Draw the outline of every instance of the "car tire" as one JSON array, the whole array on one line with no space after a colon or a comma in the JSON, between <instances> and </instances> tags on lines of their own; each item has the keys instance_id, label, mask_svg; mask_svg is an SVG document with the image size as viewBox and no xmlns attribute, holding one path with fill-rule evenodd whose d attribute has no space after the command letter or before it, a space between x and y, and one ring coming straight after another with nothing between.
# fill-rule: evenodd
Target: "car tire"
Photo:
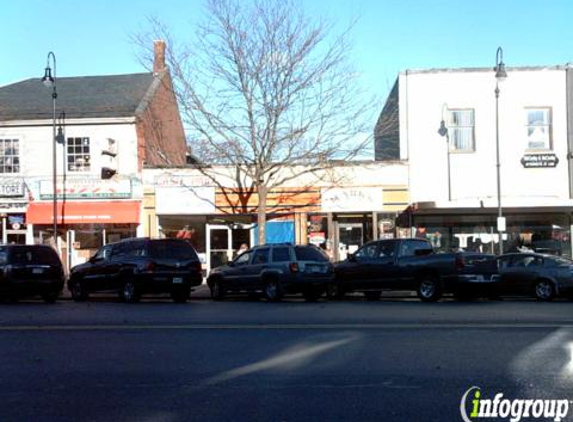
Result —
<instances>
[{"instance_id":1,"label":"car tire","mask_svg":"<svg viewBox=\"0 0 573 422\"><path fill-rule=\"evenodd\" d=\"M72 299L76 302L82 302L86 301L89 295L85 288L80 280L76 280L71 282L71 293Z\"/></svg>"},{"instance_id":2,"label":"car tire","mask_svg":"<svg viewBox=\"0 0 573 422\"><path fill-rule=\"evenodd\" d=\"M364 292L364 296L367 301L377 301L379 300L381 296L381 292L375 291L366 291L368 292Z\"/></svg>"},{"instance_id":3,"label":"car tire","mask_svg":"<svg viewBox=\"0 0 573 422\"><path fill-rule=\"evenodd\" d=\"M179 288L181 289L176 289L171 292L171 297L174 303L186 303L189 298L190 292L191 291L187 288Z\"/></svg>"},{"instance_id":4,"label":"car tire","mask_svg":"<svg viewBox=\"0 0 573 422\"><path fill-rule=\"evenodd\" d=\"M49 304L55 303L59 295L59 292L50 292L42 295L42 298L45 303L51 303Z\"/></svg>"},{"instance_id":5,"label":"car tire","mask_svg":"<svg viewBox=\"0 0 573 422\"><path fill-rule=\"evenodd\" d=\"M135 303L139 302L140 298L140 294L139 289L136 283L132 280L127 280L124 284L121 292L123 300L127 303Z\"/></svg>"},{"instance_id":6,"label":"car tire","mask_svg":"<svg viewBox=\"0 0 573 422\"><path fill-rule=\"evenodd\" d=\"M344 299L345 295L344 291L339 283L329 283L326 288L326 295L329 300L340 300Z\"/></svg>"},{"instance_id":7,"label":"car tire","mask_svg":"<svg viewBox=\"0 0 573 422\"><path fill-rule=\"evenodd\" d=\"M226 291L222 284L223 283L219 280L214 280L210 285L210 293L212 300L217 301L221 301L225 298L226 294Z\"/></svg>"},{"instance_id":8,"label":"car tire","mask_svg":"<svg viewBox=\"0 0 573 422\"><path fill-rule=\"evenodd\" d=\"M542 301L550 301L554 299L555 295L555 287L553 283L549 280L541 279L543 280L538 280L535 284L534 293L537 300Z\"/></svg>"},{"instance_id":9,"label":"car tire","mask_svg":"<svg viewBox=\"0 0 573 422\"><path fill-rule=\"evenodd\" d=\"M426 277L421 279L418 285L417 290L417 295L420 300L424 302L435 302L439 300L442 296L442 291L438 279L431 277Z\"/></svg>"},{"instance_id":10,"label":"car tire","mask_svg":"<svg viewBox=\"0 0 573 422\"><path fill-rule=\"evenodd\" d=\"M270 302L277 302L281 300L283 295L282 288L278 280L271 279L266 281L264 285L264 294L266 299Z\"/></svg>"}]
</instances>

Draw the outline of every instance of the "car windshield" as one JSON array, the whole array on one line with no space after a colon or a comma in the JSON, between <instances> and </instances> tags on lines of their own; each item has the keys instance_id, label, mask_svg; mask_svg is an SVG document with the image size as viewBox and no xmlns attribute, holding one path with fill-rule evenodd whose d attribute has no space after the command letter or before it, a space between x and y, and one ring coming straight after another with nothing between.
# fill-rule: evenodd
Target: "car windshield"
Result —
<instances>
[{"instance_id":1,"label":"car windshield","mask_svg":"<svg viewBox=\"0 0 573 422\"><path fill-rule=\"evenodd\" d=\"M328 261L328 258L324 252L317 248L311 247L299 246L295 248L295 252L297 260L302 261L315 261L324 262Z\"/></svg>"},{"instance_id":2,"label":"car windshield","mask_svg":"<svg viewBox=\"0 0 573 422\"><path fill-rule=\"evenodd\" d=\"M48 247L29 247L24 246L12 248L10 255L11 255L11 262L15 264L32 264L55 265L62 265L55 251Z\"/></svg>"},{"instance_id":3,"label":"car windshield","mask_svg":"<svg viewBox=\"0 0 573 422\"><path fill-rule=\"evenodd\" d=\"M186 260L198 260L198 257L193 247L188 243L183 241L167 240L159 240L151 243L151 248L152 256L156 259Z\"/></svg>"},{"instance_id":4,"label":"car windshield","mask_svg":"<svg viewBox=\"0 0 573 422\"><path fill-rule=\"evenodd\" d=\"M568 259L561 257L546 257L545 260L546 263L551 266L572 266L573 264L573 260Z\"/></svg>"}]
</instances>

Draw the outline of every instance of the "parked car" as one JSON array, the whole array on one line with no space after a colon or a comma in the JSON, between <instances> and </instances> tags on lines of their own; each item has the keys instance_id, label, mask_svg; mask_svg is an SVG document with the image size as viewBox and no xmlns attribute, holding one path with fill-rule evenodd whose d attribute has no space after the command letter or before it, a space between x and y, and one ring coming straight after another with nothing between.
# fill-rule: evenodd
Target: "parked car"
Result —
<instances>
[{"instance_id":1,"label":"parked car","mask_svg":"<svg viewBox=\"0 0 573 422\"><path fill-rule=\"evenodd\" d=\"M45 302L51 303L56 301L64 285L64 272L62 263L57 253L51 247L44 245L1 245L0 250L0 293L4 296L15 300L21 297L30 296L41 296Z\"/></svg>"},{"instance_id":2,"label":"parked car","mask_svg":"<svg viewBox=\"0 0 573 422\"><path fill-rule=\"evenodd\" d=\"M103 246L88 262L76 266L72 268L68 284L69 289L75 301L85 301L91 292L113 291L118 293L121 299L127 302L137 302L144 293L170 293L175 302L185 302L188 298L192 287L202 284L201 264L196 252L189 242L177 239L164 239L132 238Z\"/></svg>"},{"instance_id":3,"label":"parked car","mask_svg":"<svg viewBox=\"0 0 573 422\"><path fill-rule=\"evenodd\" d=\"M257 246L244 252L227 265L217 267L210 272L207 282L214 300L222 300L228 292L263 292L265 297L270 301L279 301L284 294L291 293L302 293L307 300L314 300L324 293L327 284L333 280L333 266L324 252L318 247L311 245L273 244Z\"/></svg>"},{"instance_id":4,"label":"parked car","mask_svg":"<svg viewBox=\"0 0 573 422\"><path fill-rule=\"evenodd\" d=\"M519 295L532 296L543 301L548 301L557 296L564 296L573 295L573 261L562 257L531 252L525 253L511 253L503 255L498 258L498 268L500 276L498 291L499 295Z\"/></svg>"},{"instance_id":5,"label":"parked car","mask_svg":"<svg viewBox=\"0 0 573 422\"><path fill-rule=\"evenodd\" d=\"M367 243L345 261L335 265L335 281L327 287L327 293L330 298L341 298L346 292L364 292L366 300L378 300L383 290L405 290L416 291L419 298L426 302L439 300L444 293L454 293L459 299L469 299L476 295L491 295L494 285L498 281L496 256L478 253L456 253L440 254L434 253L431 243L423 239L386 239Z\"/></svg>"}]
</instances>

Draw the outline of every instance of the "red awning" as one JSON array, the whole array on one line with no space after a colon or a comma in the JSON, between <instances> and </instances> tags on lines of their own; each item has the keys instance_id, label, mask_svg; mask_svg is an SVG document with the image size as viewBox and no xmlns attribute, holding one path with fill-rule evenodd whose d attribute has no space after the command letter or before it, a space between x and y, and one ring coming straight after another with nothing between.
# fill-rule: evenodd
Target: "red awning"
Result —
<instances>
[{"instance_id":1,"label":"red awning","mask_svg":"<svg viewBox=\"0 0 573 422\"><path fill-rule=\"evenodd\" d=\"M130 223L135 224L139 223L140 209L140 202L136 201L109 201L105 202L89 201L84 202L72 201L67 201L64 203L57 201L57 216L58 224L105 223L114 223L123 224ZM53 202L32 202L28 205L26 217L26 222L33 224L49 224L53 223Z\"/></svg>"}]
</instances>

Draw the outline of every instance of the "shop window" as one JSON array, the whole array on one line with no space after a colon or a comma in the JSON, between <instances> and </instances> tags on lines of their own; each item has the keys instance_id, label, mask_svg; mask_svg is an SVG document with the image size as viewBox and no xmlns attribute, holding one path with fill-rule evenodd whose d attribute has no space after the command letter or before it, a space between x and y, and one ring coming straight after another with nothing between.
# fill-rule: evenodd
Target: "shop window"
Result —
<instances>
[{"instance_id":1,"label":"shop window","mask_svg":"<svg viewBox=\"0 0 573 422\"><path fill-rule=\"evenodd\" d=\"M19 139L0 139L0 173L7 174L20 172L19 151Z\"/></svg>"},{"instance_id":2,"label":"shop window","mask_svg":"<svg viewBox=\"0 0 573 422\"><path fill-rule=\"evenodd\" d=\"M526 110L527 149L534 150L552 150L551 135L551 108L531 108Z\"/></svg>"},{"instance_id":3,"label":"shop window","mask_svg":"<svg viewBox=\"0 0 573 422\"><path fill-rule=\"evenodd\" d=\"M83 172L90 171L91 167L90 142L90 137L76 137L67 139L67 169L71 172Z\"/></svg>"},{"instance_id":4,"label":"shop window","mask_svg":"<svg viewBox=\"0 0 573 422\"><path fill-rule=\"evenodd\" d=\"M450 138L450 146L453 151L468 152L475 152L474 119L474 109L452 109L450 112L448 126L448 131Z\"/></svg>"}]
</instances>

